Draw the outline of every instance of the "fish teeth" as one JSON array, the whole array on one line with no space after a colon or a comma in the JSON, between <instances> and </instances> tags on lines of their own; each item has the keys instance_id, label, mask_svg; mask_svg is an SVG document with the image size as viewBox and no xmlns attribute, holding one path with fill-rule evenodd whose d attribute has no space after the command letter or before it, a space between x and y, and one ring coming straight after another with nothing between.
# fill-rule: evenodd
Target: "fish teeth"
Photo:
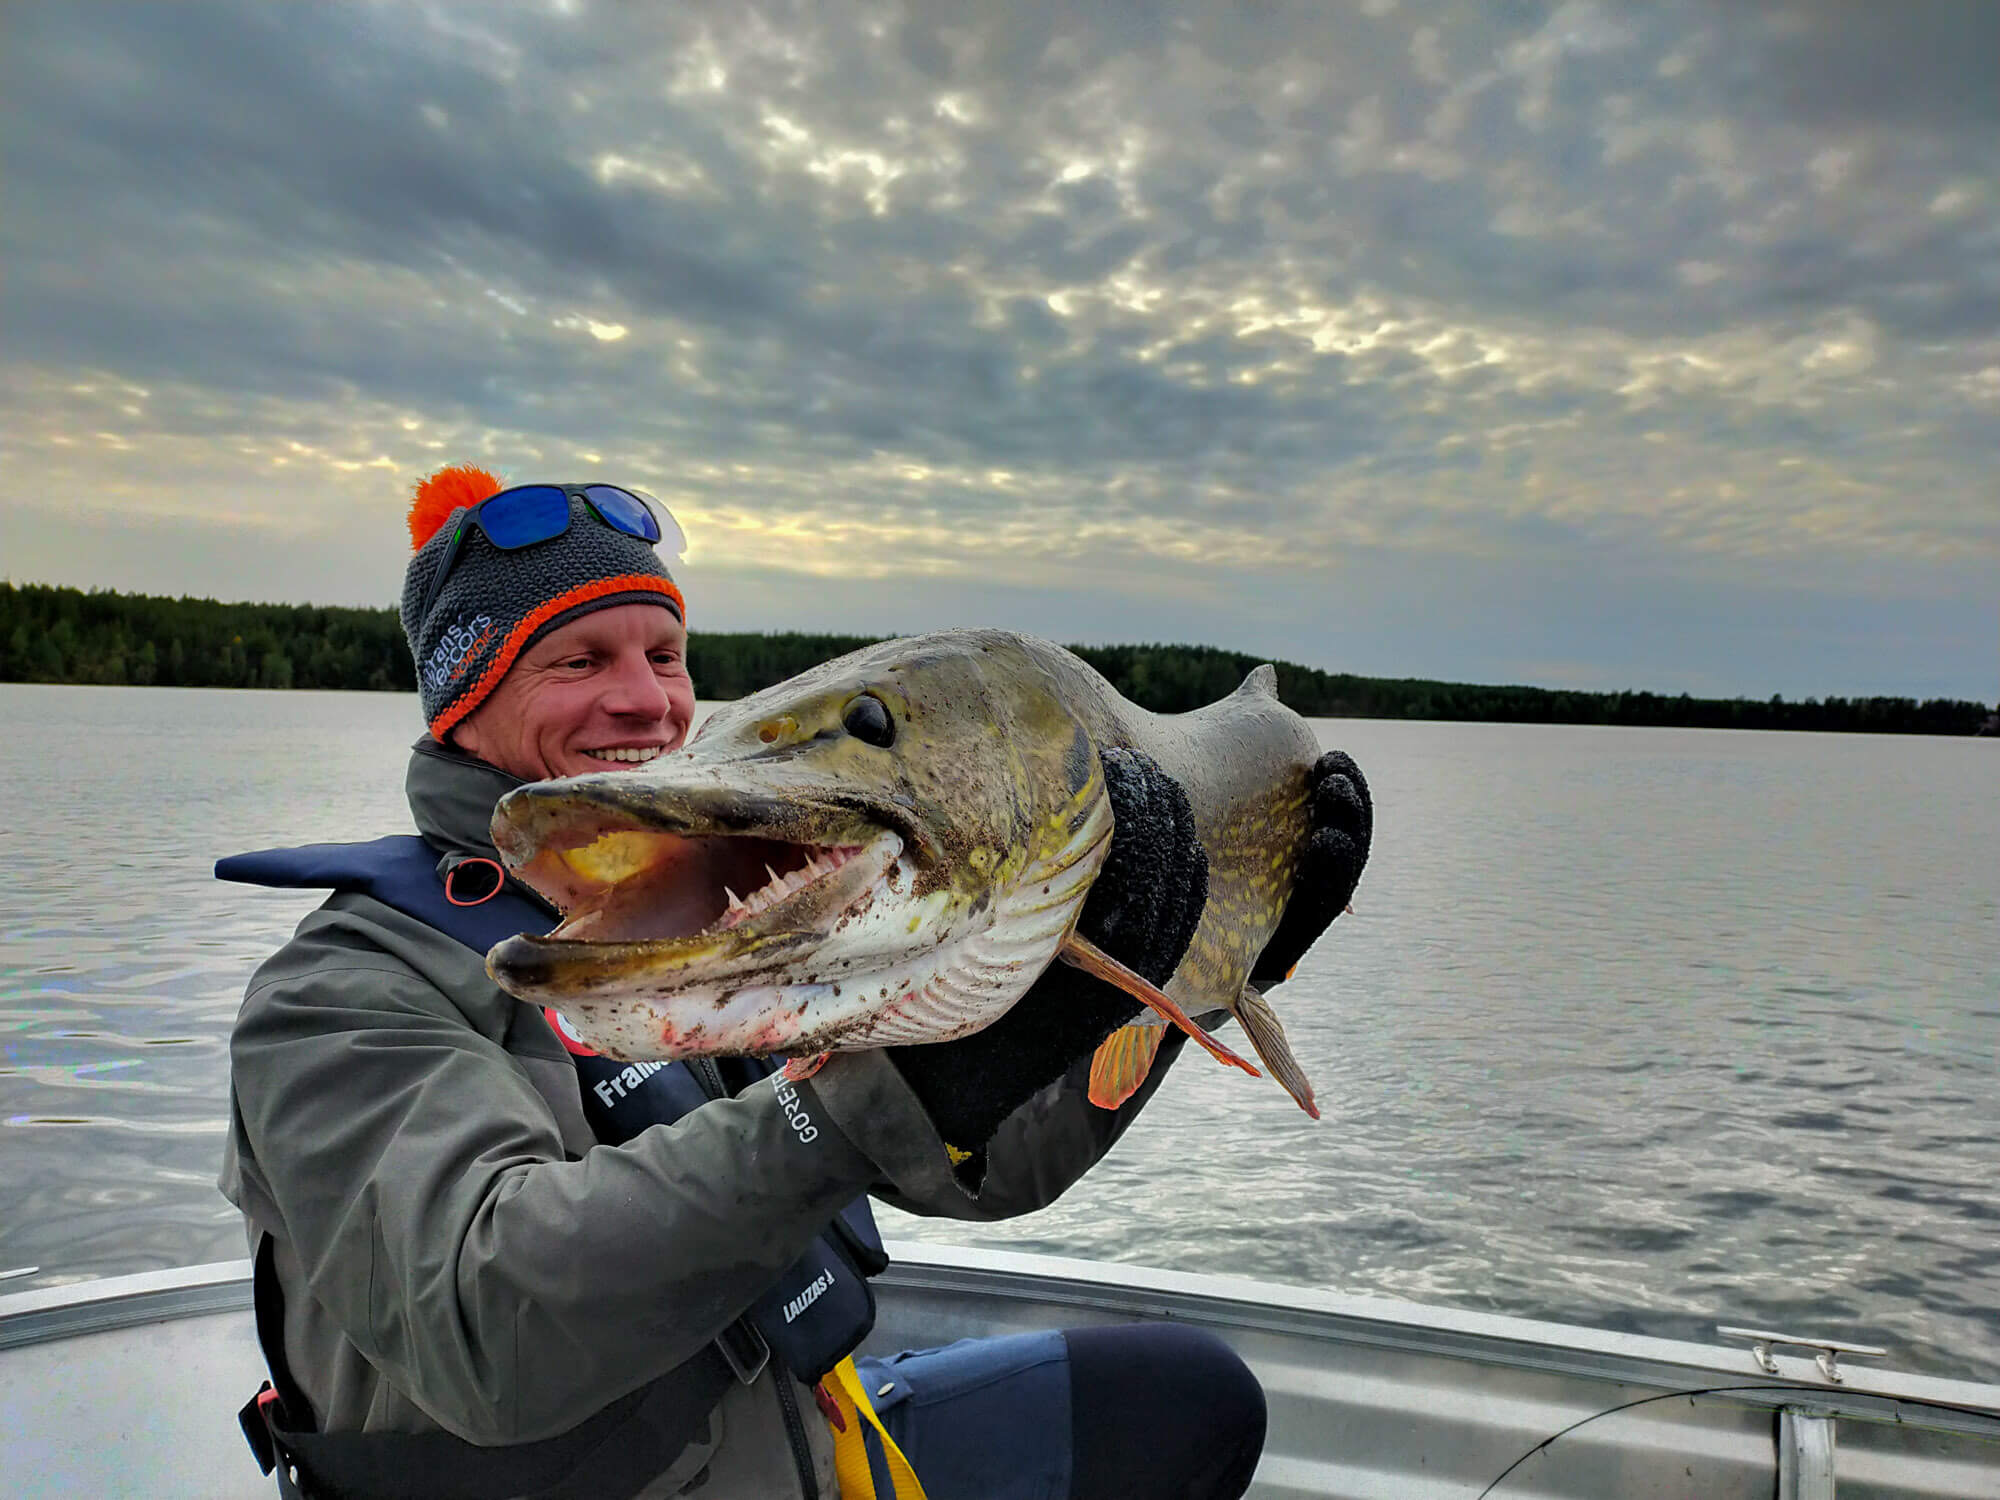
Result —
<instances>
[{"instance_id":1,"label":"fish teeth","mask_svg":"<svg viewBox=\"0 0 2000 1500\"><path fill-rule=\"evenodd\" d=\"M859 847L842 846L814 850L801 867L781 877L767 861L765 868L769 881L745 897L740 897L727 885L724 889L728 904L724 916L732 926L773 906L843 866L860 852Z\"/></svg>"}]
</instances>

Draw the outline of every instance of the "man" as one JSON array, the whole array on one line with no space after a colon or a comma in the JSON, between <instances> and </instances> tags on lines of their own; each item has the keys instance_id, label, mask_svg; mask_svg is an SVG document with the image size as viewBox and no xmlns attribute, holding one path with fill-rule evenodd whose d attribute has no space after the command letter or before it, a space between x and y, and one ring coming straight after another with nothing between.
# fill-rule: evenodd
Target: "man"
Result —
<instances>
[{"instance_id":1,"label":"man","mask_svg":"<svg viewBox=\"0 0 2000 1500\"><path fill-rule=\"evenodd\" d=\"M869 1191L917 1212L995 1219L1042 1207L1103 1155L1151 1094L1180 1043L1170 1038L1148 1083L1118 1111L1098 1110L1083 1095L1090 1049L1137 1009L1124 995L1059 964L992 1028L953 1044L836 1055L808 1082L777 1087L753 1066L698 1107L619 1129L579 1086L580 1059L543 1015L498 991L454 911L496 895L488 823L497 798L524 781L641 764L682 744L693 712L682 597L657 553L659 517L617 486L523 486L509 491L478 470L445 470L419 487L402 609L428 727L406 775L427 895L361 845L286 852L248 879L342 886L254 976L232 1039L232 1127L221 1185L244 1212L259 1266L259 1329L277 1386L261 1408L302 1493L761 1497L836 1494L834 1429L860 1425L820 1368L788 1369L783 1327L745 1315L806 1257L866 1258L842 1208ZM1264 1415L1257 1383L1220 1342L1171 1327L989 1340L867 1365L868 1389L931 1498L1241 1494L1261 1449ZM1205 899L1205 863L1179 787L1146 761L1105 758L1118 833L1079 927L1114 955L1159 981L1179 963ZM1316 768L1314 853L1258 976L1279 979L1346 902L1366 857L1371 815L1360 772L1338 755ZM835 1341L844 1354L869 1317L851 1310ZM827 1129L795 1129L801 1108Z\"/></svg>"}]
</instances>

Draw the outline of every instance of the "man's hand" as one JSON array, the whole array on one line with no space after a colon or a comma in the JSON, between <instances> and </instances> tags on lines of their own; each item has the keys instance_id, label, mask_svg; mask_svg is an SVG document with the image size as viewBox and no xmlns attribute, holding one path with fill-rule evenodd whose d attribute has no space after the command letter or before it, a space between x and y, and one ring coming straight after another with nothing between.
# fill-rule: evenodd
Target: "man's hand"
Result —
<instances>
[{"instance_id":1,"label":"man's hand","mask_svg":"<svg viewBox=\"0 0 2000 1500\"><path fill-rule=\"evenodd\" d=\"M1347 908L1369 855L1372 839L1372 802L1367 784L1357 764L1343 751L1328 751L1308 772L1308 811L1310 831L1295 873L1294 887L1285 912L1251 972L1250 981L1261 991L1287 979L1304 954L1338 915Z\"/></svg>"},{"instance_id":2,"label":"man's hand","mask_svg":"<svg viewBox=\"0 0 2000 1500\"><path fill-rule=\"evenodd\" d=\"M1052 964L1004 1016L979 1032L952 1042L885 1049L947 1143L967 1152L984 1146L1004 1119L1144 1008L1121 991L1059 961ZM1076 931L1155 984L1163 984L1179 965L1207 901L1207 862L1184 789L1146 755L1113 747L1101 756L1115 823L1110 850L1080 914Z\"/></svg>"}]
</instances>

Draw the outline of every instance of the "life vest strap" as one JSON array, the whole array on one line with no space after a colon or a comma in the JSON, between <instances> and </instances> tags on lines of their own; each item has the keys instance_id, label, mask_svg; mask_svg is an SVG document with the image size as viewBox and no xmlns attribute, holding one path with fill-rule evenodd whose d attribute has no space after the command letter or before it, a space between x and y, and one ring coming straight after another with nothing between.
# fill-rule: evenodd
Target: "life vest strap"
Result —
<instances>
[{"instance_id":1,"label":"life vest strap","mask_svg":"<svg viewBox=\"0 0 2000 1500\"><path fill-rule=\"evenodd\" d=\"M895 1500L926 1500L925 1492L911 1464L883 1425L849 1355L836 1365L819 1387L823 1411L830 1404L833 1410L826 1413L833 1435L840 1500L887 1500L877 1494L864 1436L867 1427L874 1430L886 1460Z\"/></svg>"}]
</instances>

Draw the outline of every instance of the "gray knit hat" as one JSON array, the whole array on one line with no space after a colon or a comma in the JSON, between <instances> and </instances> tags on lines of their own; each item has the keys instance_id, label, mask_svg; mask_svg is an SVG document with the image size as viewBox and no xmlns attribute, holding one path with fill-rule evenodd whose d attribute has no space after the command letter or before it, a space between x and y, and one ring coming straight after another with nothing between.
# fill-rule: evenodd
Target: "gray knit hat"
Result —
<instances>
[{"instance_id":1,"label":"gray knit hat","mask_svg":"<svg viewBox=\"0 0 2000 1500\"><path fill-rule=\"evenodd\" d=\"M453 465L419 483L409 516L414 553L406 571L400 615L416 668L422 710L433 737L440 740L496 688L521 652L550 631L595 610L636 602L661 604L685 622L685 602L653 544L603 524L579 496L570 496L570 526L559 536L513 550L497 549L477 526L469 527L426 614L416 617L470 509L504 488L498 479L477 468Z\"/></svg>"}]
</instances>

